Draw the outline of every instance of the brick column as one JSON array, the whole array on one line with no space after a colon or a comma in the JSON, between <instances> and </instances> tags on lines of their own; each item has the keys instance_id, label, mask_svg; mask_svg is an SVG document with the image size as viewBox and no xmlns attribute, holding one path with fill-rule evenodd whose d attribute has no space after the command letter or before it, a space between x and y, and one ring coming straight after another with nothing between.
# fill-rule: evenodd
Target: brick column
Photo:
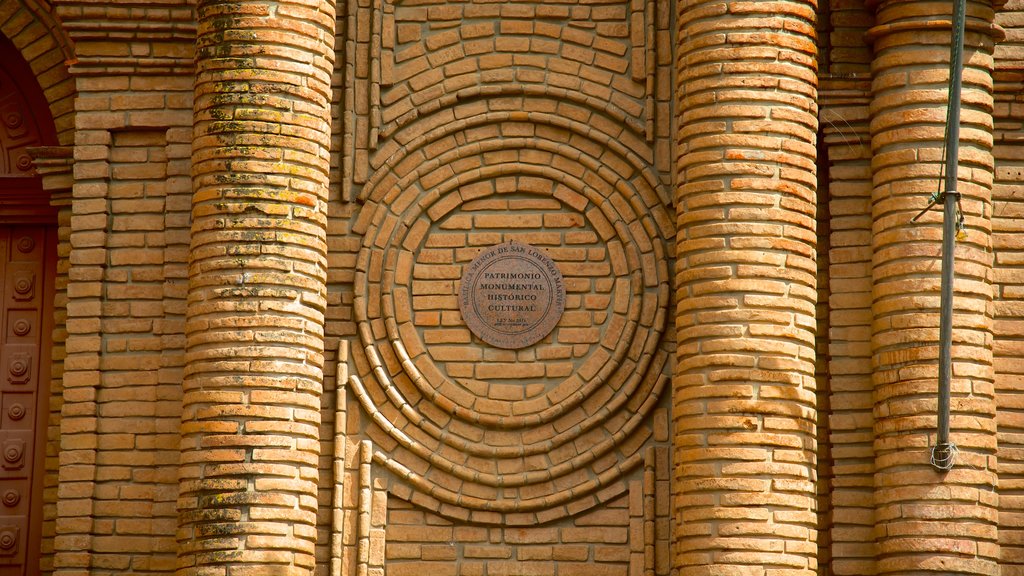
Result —
<instances>
[{"instance_id":1,"label":"brick column","mask_svg":"<svg viewBox=\"0 0 1024 576\"><path fill-rule=\"evenodd\" d=\"M989 2L968 2L959 180L968 236L956 244L951 439L961 450L954 470L943 474L930 465L931 446L936 442L942 203L915 223L910 222L939 188L947 106L952 2L941 3L895 0L878 3L876 25L867 35L874 45L872 118L873 316L872 346L875 407L875 527L878 574L997 574L996 431L992 355L992 311L991 190L993 178L992 126L993 9Z\"/></svg>"},{"instance_id":2,"label":"brick column","mask_svg":"<svg viewBox=\"0 0 1024 576\"><path fill-rule=\"evenodd\" d=\"M333 69L334 3L328 0L199 0L193 151L193 205L186 335L187 347L183 405L179 513L179 574L309 575L313 573L317 498L318 433L323 357L323 325L326 296L326 206L328 171L330 77Z\"/></svg>"},{"instance_id":3,"label":"brick column","mask_svg":"<svg viewBox=\"0 0 1024 576\"><path fill-rule=\"evenodd\" d=\"M814 347L816 288L815 235L816 88L815 1L743 2L700 0L680 2L677 56L679 121L676 204L678 219L676 287L677 302L678 365L672 382L675 464L672 481L675 510L674 563L682 575L733 574L815 574L816 566L815 422L816 418Z\"/></svg>"}]
</instances>

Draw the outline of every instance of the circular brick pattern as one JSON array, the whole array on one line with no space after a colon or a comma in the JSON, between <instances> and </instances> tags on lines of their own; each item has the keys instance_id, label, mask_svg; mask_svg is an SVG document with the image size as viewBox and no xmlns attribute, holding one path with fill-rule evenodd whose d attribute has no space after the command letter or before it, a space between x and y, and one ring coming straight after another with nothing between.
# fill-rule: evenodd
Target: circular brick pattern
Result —
<instances>
[{"instance_id":1,"label":"circular brick pattern","mask_svg":"<svg viewBox=\"0 0 1024 576\"><path fill-rule=\"evenodd\" d=\"M519 351L499 350L471 337L468 330L459 331L463 321L459 314L457 303L450 298L457 288L449 285L443 300L412 298L413 320L426 345L426 352L442 374L474 397L483 397L499 404L478 405L477 410L497 411L498 417L516 409L521 414L531 405L524 402L550 393L574 373L592 371L593 364L601 360L591 354L601 343L600 335L613 317L610 306L629 286L611 276L608 244L602 241L587 218L555 198L512 197L471 202L457 207L431 227L425 245L417 252L413 272L413 292L418 278L434 276L439 269L456 278L461 278L471 256L475 256L482 248L470 246L460 255L449 249L428 246L462 242L472 244L479 239L500 241L525 234L535 241L545 241L542 250L549 254L563 273L563 282L568 288L566 303L559 326L548 336L535 345ZM509 222L507 212L533 209L534 223L547 221L548 227L539 232L510 232L504 228ZM577 390L576 381L552 393L560 398ZM529 187L555 185L549 180L532 180ZM451 232L467 225L470 236ZM591 358L591 365L582 366L581 359ZM427 284L429 291L437 293L436 284ZM438 265L433 262L446 259L450 263ZM541 399L544 406L550 405L550 401Z\"/></svg>"},{"instance_id":2,"label":"circular brick pattern","mask_svg":"<svg viewBox=\"0 0 1024 576\"><path fill-rule=\"evenodd\" d=\"M669 303L667 238L674 234L657 179L645 158L588 125L549 114L495 113L461 116L455 105L456 123L421 119L435 129L413 132L405 147L390 158L391 171L379 171L362 192L366 204L359 220L366 232L357 267L354 305L363 355L357 355L354 392L375 423L401 447L376 456L384 466L422 495L418 502L448 516L516 525L563 516L622 491L622 476L637 465L650 431L646 422L667 382L663 372L668 355L660 347ZM565 315L548 337L523 350L495 349L471 335L458 312L458 281L468 264L483 250L510 239L531 244L552 258L563 272L567 289Z\"/></svg>"}]
</instances>

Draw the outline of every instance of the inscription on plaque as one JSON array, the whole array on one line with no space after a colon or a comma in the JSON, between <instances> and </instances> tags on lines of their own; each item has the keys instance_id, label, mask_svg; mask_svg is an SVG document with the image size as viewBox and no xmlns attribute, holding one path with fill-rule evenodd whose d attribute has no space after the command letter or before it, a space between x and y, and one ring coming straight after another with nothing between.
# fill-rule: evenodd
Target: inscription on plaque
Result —
<instances>
[{"instance_id":1,"label":"inscription on plaque","mask_svg":"<svg viewBox=\"0 0 1024 576\"><path fill-rule=\"evenodd\" d=\"M509 242L492 247L480 253L467 267L462 278L459 291L459 304L463 319L473 333L488 344L505 349L525 348L539 341L549 334L561 318L565 304L565 288L562 276L555 263L546 254L527 244Z\"/></svg>"}]
</instances>

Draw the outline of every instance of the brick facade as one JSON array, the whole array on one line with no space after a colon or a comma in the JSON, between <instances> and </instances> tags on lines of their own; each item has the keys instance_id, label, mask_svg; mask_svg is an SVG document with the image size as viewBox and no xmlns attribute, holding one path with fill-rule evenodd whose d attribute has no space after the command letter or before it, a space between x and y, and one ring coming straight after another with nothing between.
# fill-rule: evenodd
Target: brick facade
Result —
<instances>
[{"instance_id":1,"label":"brick facade","mask_svg":"<svg viewBox=\"0 0 1024 576\"><path fill-rule=\"evenodd\" d=\"M1024 0L968 2L960 179L966 236L958 242L951 435L960 452L954 470L940 475L928 462L935 435L941 211L911 221L940 186L951 11L949 3L908 0L553 0L239 0L0 0L0 51L36 81L0 88L7 176L0 194L0 225L16 224L14 181L28 169L55 257L44 362L30 529L12 533L13 512L0 519L0 574L37 541L28 574L71 576L114 574L383 576L455 575L650 576L949 574L1024 575L1024 401L1024 203ZM564 310L553 330L531 346L507 349L486 344L467 327L459 308L460 280L478 253L506 241L527 244L555 261L565 284ZM17 140L11 102L21 102L45 128L31 145ZM4 553L6 533L25 538Z\"/></svg>"}]
</instances>

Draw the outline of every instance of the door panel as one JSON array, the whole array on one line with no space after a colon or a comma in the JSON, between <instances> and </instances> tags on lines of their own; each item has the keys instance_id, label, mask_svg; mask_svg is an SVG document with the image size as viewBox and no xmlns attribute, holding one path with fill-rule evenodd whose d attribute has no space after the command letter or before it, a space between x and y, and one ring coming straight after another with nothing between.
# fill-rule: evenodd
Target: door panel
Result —
<instances>
[{"instance_id":1,"label":"door panel","mask_svg":"<svg viewBox=\"0 0 1024 576\"><path fill-rule=\"evenodd\" d=\"M0 294L0 381L0 512L0 576L20 576L35 573L38 556L38 535L33 533L40 520L41 508L37 483L41 481L40 469L43 432L38 429L39 405L42 400L42 377L46 372L42 363L44 345L48 345L48 338L44 338L49 323L43 303L48 265L48 227L0 225L0 273L4 278Z\"/></svg>"}]
</instances>

